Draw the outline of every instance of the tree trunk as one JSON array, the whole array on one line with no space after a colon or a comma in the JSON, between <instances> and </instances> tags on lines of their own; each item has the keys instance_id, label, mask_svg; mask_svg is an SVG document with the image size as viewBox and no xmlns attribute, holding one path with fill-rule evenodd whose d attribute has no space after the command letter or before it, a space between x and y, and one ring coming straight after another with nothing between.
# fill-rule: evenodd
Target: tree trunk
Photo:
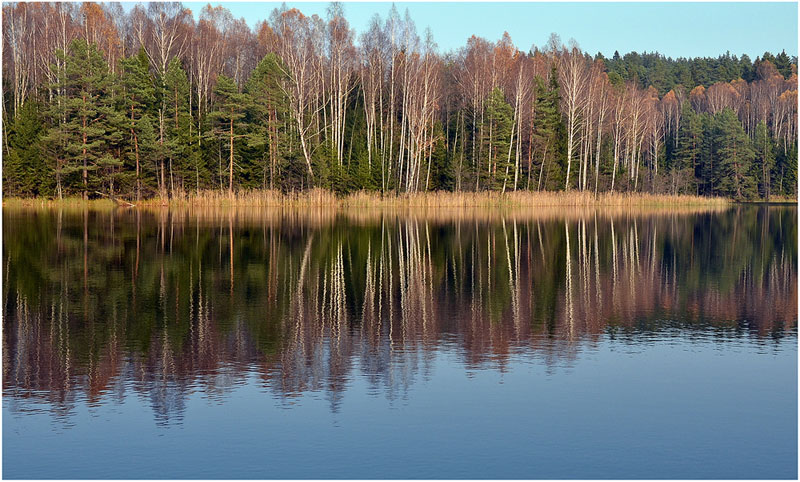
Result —
<instances>
[{"instance_id":1,"label":"tree trunk","mask_svg":"<svg viewBox=\"0 0 800 482\"><path fill-rule=\"evenodd\" d=\"M234 158L234 144L233 121L233 117L231 117L230 122L230 145L229 168L229 187L228 185L229 194L232 198L233 192L233 180ZM233 112L230 114L233 115Z\"/></svg>"},{"instance_id":2,"label":"tree trunk","mask_svg":"<svg viewBox=\"0 0 800 482\"><path fill-rule=\"evenodd\" d=\"M87 143L87 133L86 135L87 121L85 114L82 118L82 139L83 143L82 152L83 169L82 170L83 192L83 199L88 201L88 174L87 157L86 159L87 151L86 147ZM83 98L84 105L86 101L85 95Z\"/></svg>"}]
</instances>

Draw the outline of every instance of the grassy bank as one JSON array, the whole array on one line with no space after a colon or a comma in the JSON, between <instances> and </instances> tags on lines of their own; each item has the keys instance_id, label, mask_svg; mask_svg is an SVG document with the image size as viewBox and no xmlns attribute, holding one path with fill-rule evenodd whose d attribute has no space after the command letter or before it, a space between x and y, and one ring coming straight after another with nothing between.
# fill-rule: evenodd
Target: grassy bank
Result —
<instances>
[{"instance_id":1,"label":"grassy bank","mask_svg":"<svg viewBox=\"0 0 800 482\"><path fill-rule=\"evenodd\" d=\"M601 193L596 196L587 192L511 192L507 193L487 192L438 192L407 194L390 194L384 195L374 192L359 192L344 196L338 196L329 191L317 189L309 191L289 193L264 190L241 191L232 195L218 191L204 191L166 200L156 198L140 201L137 206L151 208L164 206L173 207L320 207L353 208L511 208L538 207L649 206L726 206L730 201L724 198L680 195L658 195L642 193ZM86 201L79 198L66 198L61 200L9 198L3 200L3 205L10 207L79 207L89 205L95 208L111 208L116 205L114 201L105 198Z\"/></svg>"}]
</instances>

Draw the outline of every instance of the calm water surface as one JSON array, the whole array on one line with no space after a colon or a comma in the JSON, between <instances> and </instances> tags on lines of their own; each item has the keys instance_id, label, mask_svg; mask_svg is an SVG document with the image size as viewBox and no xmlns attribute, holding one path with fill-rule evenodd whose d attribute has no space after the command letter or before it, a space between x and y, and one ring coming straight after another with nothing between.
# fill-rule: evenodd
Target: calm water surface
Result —
<instances>
[{"instance_id":1,"label":"calm water surface","mask_svg":"<svg viewBox=\"0 0 800 482\"><path fill-rule=\"evenodd\" d=\"M740 206L729 209L480 211L384 212L313 212L242 210L155 211L3 210L3 477L14 478L797 478L797 208Z\"/></svg>"}]
</instances>

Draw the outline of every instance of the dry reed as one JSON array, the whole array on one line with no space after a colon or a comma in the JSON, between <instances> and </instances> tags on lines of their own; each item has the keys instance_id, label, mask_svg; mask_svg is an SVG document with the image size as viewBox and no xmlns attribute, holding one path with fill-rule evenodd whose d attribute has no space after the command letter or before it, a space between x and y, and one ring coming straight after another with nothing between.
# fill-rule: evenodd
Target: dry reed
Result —
<instances>
[{"instance_id":1,"label":"dry reed","mask_svg":"<svg viewBox=\"0 0 800 482\"><path fill-rule=\"evenodd\" d=\"M587 192L532 192L522 191L505 193L491 192L462 192L456 193L439 191L435 192L407 194L385 194L363 191L341 197L320 188L308 191L284 193L267 190L252 190L240 191L230 194L223 191L205 191L174 197L169 200L153 199L140 202L142 206L198 207L285 207L390 208L404 207L427 208L476 208L568 206L631 206L726 205L730 202L724 198L681 195L661 195L641 193L601 193L597 195Z\"/></svg>"},{"instance_id":2,"label":"dry reed","mask_svg":"<svg viewBox=\"0 0 800 482\"><path fill-rule=\"evenodd\" d=\"M167 208L153 207L143 207L138 211L150 214L163 222L175 224L197 224L205 226L227 226L232 223L236 227L298 225L313 227L330 226L342 220L354 225L374 225L384 219L430 223L434 225L458 223L474 223L548 221L574 221L578 220L644 218L682 216L697 214L717 214L726 211L729 207L722 205L680 205L676 206L583 206L566 209L554 206L548 206L535 209L523 208L484 208L476 207L454 208L385 207L368 209L343 207L331 208L326 206L310 209L306 207L286 207L248 208L231 206L227 207L206 207L190 206Z\"/></svg>"},{"instance_id":3,"label":"dry reed","mask_svg":"<svg viewBox=\"0 0 800 482\"><path fill-rule=\"evenodd\" d=\"M12 208L55 208L71 210L73 209L77 210L89 208L94 209L113 209L116 205L112 200L105 198L88 200L78 197L67 197L60 199L36 198L3 198L2 202L3 207Z\"/></svg>"}]
</instances>

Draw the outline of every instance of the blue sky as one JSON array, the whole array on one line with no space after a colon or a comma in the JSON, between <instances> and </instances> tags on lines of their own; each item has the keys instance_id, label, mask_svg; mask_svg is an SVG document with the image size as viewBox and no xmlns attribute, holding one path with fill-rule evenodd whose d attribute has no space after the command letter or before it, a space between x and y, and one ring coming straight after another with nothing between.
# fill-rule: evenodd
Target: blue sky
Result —
<instances>
[{"instance_id":1,"label":"blue sky","mask_svg":"<svg viewBox=\"0 0 800 482\"><path fill-rule=\"evenodd\" d=\"M552 31L559 34L565 43L573 37L584 50L592 54L599 52L610 57L616 49L622 54L631 51L657 51L671 57L717 56L728 51L738 56L745 53L754 58L766 51L777 53L784 49L790 55L797 55L798 35L798 7L796 2L766 3L723 2L703 3L579 3L395 2L402 16L407 7L420 35L429 26L442 52L462 47L472 33L495 42L507 30L518 49L527 50L533 45L543 46ZM365 30L372 15L378 13L384 19L392 3L368 2L345 2L345 16L358 33ZM244 17L251 26L265 18L280 2L221 2L237 17ZM325 16L328 2L287 2L288 7L298 7L304 14ZM196 14L206 2L183 2Z\"/></svg>"}]
</instances>

